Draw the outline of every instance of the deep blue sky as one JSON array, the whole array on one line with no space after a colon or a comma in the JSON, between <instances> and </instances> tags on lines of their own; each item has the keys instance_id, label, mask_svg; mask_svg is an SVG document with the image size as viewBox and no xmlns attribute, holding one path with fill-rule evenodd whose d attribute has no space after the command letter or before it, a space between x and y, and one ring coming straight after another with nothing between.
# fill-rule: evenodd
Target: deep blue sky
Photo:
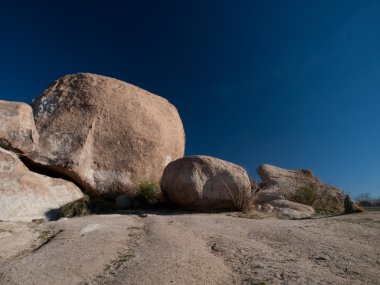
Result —
<instances>
[{"instance_id":1,"label":"deep blue sky","mask_svg":"<svg viewBox=\"0 0 380 285\"><path fill-rule=\"evenodd\" d=\"M264 162L286 168L311 168L321 179L344 189L354 195L366 191L380 196L380 0L258 1L205 0L193 1L67 1L2 1L0 5L0 99L29 102L41 93L53 80L70 73L89 72L114 77L136 85L166 98L178 108L187 135L186 154L208 154L245 166L252 177L257 177L255 169Z\"/></svg>"}]
</instances>

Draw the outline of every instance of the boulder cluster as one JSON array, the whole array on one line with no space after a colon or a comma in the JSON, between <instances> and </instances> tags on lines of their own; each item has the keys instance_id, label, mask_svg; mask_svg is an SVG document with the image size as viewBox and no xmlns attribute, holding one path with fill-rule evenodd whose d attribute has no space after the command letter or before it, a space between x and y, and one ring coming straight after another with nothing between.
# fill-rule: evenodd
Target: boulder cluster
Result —
<instances>
[{"instance_id":1,"label":"boulder cluster","mask_svg":"<svg viewBox=\"0 0 380 285\"><path fill-rule=\"evenodd\" d=\"M331 186L323 184L310 170L287 170L265 164L259 167L258 172L264 183L259 183L250 179L245 169L232 163L208 156L194 156L184 157L185 133L180 117L175 107L165 99L135 86L118 80L98 75L81 73L65 76L53 82L30 106L24 103L0 101L0 221L27 221L44 218L49 211L82 198L84 192L92 198L116 200L118 209L131 204L127 197L138 183L149 181L160 186L164 200L182 209L206 211L241 209L254 204L258 209L291 218L304 218L314 214L316 209L327 206L336 209L342 209L344 202L342 191Z\"/></svg>"}]
</instances>

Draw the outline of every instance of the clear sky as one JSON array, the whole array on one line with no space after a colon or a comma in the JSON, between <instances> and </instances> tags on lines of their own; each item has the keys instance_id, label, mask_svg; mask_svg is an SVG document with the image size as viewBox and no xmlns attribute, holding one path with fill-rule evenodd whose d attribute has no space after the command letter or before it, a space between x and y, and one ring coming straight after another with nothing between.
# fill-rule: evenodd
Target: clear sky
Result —
<instances>
[{"instance_id":1,"label":"clear sky","mask_svg":"<svg viewBox=\"0 0 380 285\"><path fill-rule=\"evenodd\" d=\"M252 177L257 178L256 169L263 162L286 168L311 168L325 183L331 183L355 195L362 192L370 192L375 196L380 195L380 0L349 0L287 1L255 0L135 1L15 1L0 2L0 99L29 102L54 80L66 74L81 72L90 72L117 78L136 85L166 98L176 106L183 121L187 138L185 154L204 154L218 157L245 166Z\"/></svg>"}]
</instances>

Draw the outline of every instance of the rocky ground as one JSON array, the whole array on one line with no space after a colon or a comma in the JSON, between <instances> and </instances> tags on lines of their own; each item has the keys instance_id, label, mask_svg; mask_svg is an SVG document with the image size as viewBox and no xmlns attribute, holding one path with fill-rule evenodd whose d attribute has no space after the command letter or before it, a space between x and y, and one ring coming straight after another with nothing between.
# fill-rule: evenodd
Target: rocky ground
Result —
<instances>
[{"instance_id":1,"label":"rocky ground","mask_svg":"<svg viewBox=\"0 0 380 285\"><path fill-rule=\"evenodd\" d=\"M274 218L252 219L248 216L244 217L236 213L202 214L194 214L179 212L132 212L110 215L98 215L48 222L19 223L0 222L0 284L196 284L375 284L380 284L380 250L379 246L380 226L380 212L373 212L316 219L294 220L283 220Z\"/></svg>"}]
</instances>

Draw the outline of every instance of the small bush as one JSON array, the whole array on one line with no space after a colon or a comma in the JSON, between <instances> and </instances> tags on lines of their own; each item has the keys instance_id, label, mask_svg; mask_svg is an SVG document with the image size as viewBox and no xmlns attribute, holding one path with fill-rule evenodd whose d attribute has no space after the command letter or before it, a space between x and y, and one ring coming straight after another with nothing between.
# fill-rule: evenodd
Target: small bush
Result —
<instances>
[{"instance_id":1,"label":"small bush","mask_svg":"<svg viewBox=\"0 0 380 285\"><path fill-rule=\"evenodd\" d=\"M315 190L310 187L302 187L298 189L291 198L290 200L295 202L303 204L312 206L315 200L316 200L316 195L317 197Z\"/></svg>"},{"instance_id":2,"label":"small bush","mask_svg":"<svg viewBox=\"0 0 380 285\"><path fill-rule=\"evenodd\" d=\"M160 190L158 185L152 182L146 181L144 182L140 182L136 187L136 199L142 204L151 206L157 203L159 198L159 194Z\"/></svg>"}]
</instances>

